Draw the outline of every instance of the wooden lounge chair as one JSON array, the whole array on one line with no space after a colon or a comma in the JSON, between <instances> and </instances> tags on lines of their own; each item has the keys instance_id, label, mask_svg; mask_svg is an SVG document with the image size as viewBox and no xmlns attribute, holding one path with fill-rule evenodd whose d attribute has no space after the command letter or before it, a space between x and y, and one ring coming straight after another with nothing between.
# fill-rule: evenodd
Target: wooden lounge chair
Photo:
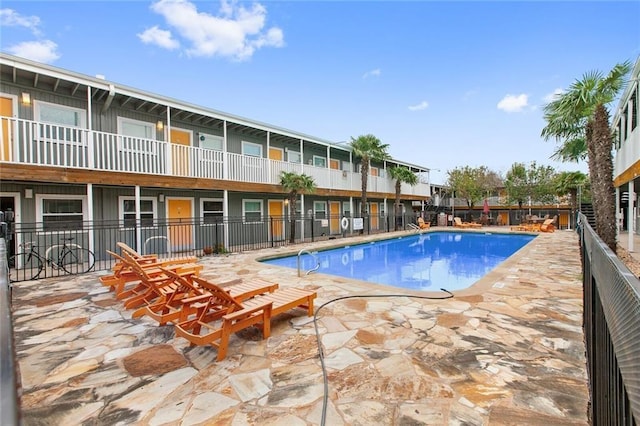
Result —
<instances>
[{"instance_id":1,"label":"wooden lounge chair","mask_svg":"<svg viewBox=\"0 0 640 426\"><path fill-rule=\"evenodd\" d=\"M125 251L124 256L125 261L130 265L134 272L138 274L139 282L132 288L124 290L116 296L123 300L125 308L129 309L152 303L158 298L167 297L169 294L178 290L179 286L175 281L174 277L168 274L165 270L158 268L150 270L137 262ZM192 277L198 275L203 265L186 264L178 266L173 272L182 276L187 276Z\"/></svg>"},{"instance_id":2,"label":"wooden lounge chair","mask_svg":"<svg viewBox=\"0 0 640 426\"><path fill-rule=\"evenodd\" d=\"M210 284L211 295L203 306L199 307L193 318L176 324L176 336L185 338L193 345L212 345L218 349L217 361L221 361L226 357L230 336L236 332L256 324L262 324L263 337L267 339L270 335L270 324L271 318L292 309L298 307L306 309L308 315L312 316L314 311L313 303L317 293L295 288L278 289L273 293L255 297L241 303L224 290L218 286Z\"/></svg>"},{"instance_id":3,"label":"wooden lounge chair","mask_svg":"<svg viewBox=\"0 0 640 426\"><path fill-rule=\"evenodd\" d=\"M459 217L454 217L454 227L459 227L464 229L473 228L480 228L483 226L482 225L478 223L468 222L462 222L461 218Z\"/></svg>"},{"instance_id":4,"label":"wooden lounge chair","mask_svg":"<svg viewBox=\"0 0 640 426\"><path fill-rule=\"evenodd\" d=\"M159 259L157 255L153 254L143 256L123 242L119 242L115 244L120 247L122 254L127 253L140 264L143 264L149 267L155 267L164 266L168 267L171 265L180 264L195 263L198 259L192 256L188 257L165 259ZM107 275L100 277L100 281L106 286L110 286L110 290L119 285L122 286L126 281L127 276L136 279L135 274L130 274L130 268L128 264L124 262L122 257L108 250L107 252L117 259L112 269L112 274Z\"/></svg>"},{"instance_id":5,"label":"wooden lounge chair","mask_svg":"<svg viewBox=\"0 0 640 426\"><path fill-rule=\"evenodd\" d=\"M147 259L142 260L139 258L130 257L128 261L126 258L108 250L106 252L116 259L118 267L113 267L114 273L99 277L103 285L107 286L116 294L116 298L121 299L130 295L124 287L129 283L139 283L141 279L139 272L135 269L133 263L146 270L147 274L152 276L164 273L161 268L179 271L193 271L197 274L203 269L203 265L187 262L191 258L170 259L159 261L151 261Z\"/></svg>"},{"instance_id":6,"label":"wooden lounge chair","mask_svg":"<svg viewBox=\"0 0 640 426\"><path fill-rule=\"evenodd\" d=\"M212 294L208 289L214 284L205 279L196 277L192 275L184 276L179 274L174 271L165 269L164 273L173 278L178 286L174 291L165 293L154 302L133 312L132 319L146 315L156 320L161 325L171 322L176 323L185 321L194 314L206 303ZM273 292L279 287L277 283L271 283L258 279L245 283L238 279L217 285L228 293L234 299L241 302L258 295Z\"/></svg>"},{"instance_id":7,"label":"wooden lounge chair","mask_svg":"<svg viewBox=\"0 0 640 426\"><path fill-rule=\"evenodd\" d=\"M429 229L430 227L430 223L424 221L424 220L422 217L418 217L417 221L418 223L418 227L421 229Z\"/></svg>"},{"instance_id":8,"label":"wooden lounge chair","mask_svg":"<svg viewBox=\"0 0 640 426\"><path fill-rule=\"evenodd\" d=\"M540 226L539 230L542 232L554 232L556 228L555 227L554 225L555 217L551 219L546 219Z\"/></svg>"}]
</instances>

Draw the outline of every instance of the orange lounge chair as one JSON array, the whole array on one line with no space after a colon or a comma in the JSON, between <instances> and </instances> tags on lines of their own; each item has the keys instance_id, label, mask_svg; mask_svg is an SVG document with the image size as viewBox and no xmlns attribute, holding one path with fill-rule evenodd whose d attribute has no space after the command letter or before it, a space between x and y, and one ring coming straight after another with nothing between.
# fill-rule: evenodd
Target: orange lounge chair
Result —
<instances>
[{"instance_id":1,"label":"orange lounge chair","mask_svg":"<svg viewBox=\"0 0 640 426\"><path fill-rule=\"evenodd\" d=\"M132 264L132 262L136 263L139 267L145 269L148 275L152 276L164 273L160 268L184 271L194 271L198 273L203 269L203 265L186 262L190 258L180 259L171 259L164 261L148 261L148 259L142 260L131 257L129 260L113 252L107 250L108 253L117 260L118 267L114 269L113 274L102 276L99 278L103 285L107 286L116 294L116 298L121 299L129 296L128 290L125 290L125 286L129 283L134 283L139 284L141 278L139 273Z\"/></svg>"},{"instance_id":2,"label":"orange lounge chair","mask_svg":"<svg viewBox=\"0 0 640 426\"><path fill-rule=\"evenodd\" d=\"M554 232L556 228L555 227L553 223L555 220L555 218L551 219L546 219L540 226L539 230L542 232Z\"/></svg>"},{"instance_id":3,"label":"orange lounge chair","mask_svg":"<svg viewBox=\"0 0 640 426\"><path fill-rule=\"evenodd\" d=\"M423 218L422 217L418 217L417 221L420 229L429 229L430 227L430 223L425 222Z\"/></svg>"},{"instance_id":4,"label":"orange lounge chair","mask_svg":"<svg viewBox=\"0 0 640 426\"><path fill-rule=\"evenodd\" d=\"M133 319L147 314L161 325L171 322L176 323L186 321L192 315L197 312L198 308L208 301L212 294L208 289L215 285L204 279L193 276L183 276L173 271L164 269L164 273L173 278L178 286L175 291L166 293L153 303L138 309L131 315ZM277 283L271 283L258 279L256 279L248 283L243 283L239 279L217 285L228 293L231 297L240 302L261 294L274 292L279 287Z\"/></svg>"},{"instance_id":5,"label":"orange lounge chair","mask_svg":"<svg viewBox=\"0 0 640 426\"><path fill-rule=\"evenodd\" d=\"M159 259L157 255L153 254L143 256L123 242L119 242L115 244L120 247L122 254L127 253L140 264L150 267L156 267L163 266L170 267L170 265L193 263L197 262L197 257L189 257L165 259ZM130 267L124 262L122 257L108 250L107 252L116 258L116 262L112 268L112 274L99 277L102 284L110 287L111 291L116 286L126 284L128 276L135 280L136 274L130 274ZM126 280L123 284L121 280Z\"/></svg>"},{"instance_id":6,"label":"orange lounge chair","mask_svg":"<svg viewBox=\"0 0 640 426\"><path fill-rule=\"evenodd\" d=\"M217 361L221 361L226 357L230 336L236 332L256 324L262 324L263 337L267 339L270 335L270 324L271 318L285 312L298 307L306 309L308 315L312 316L314 311L313 303L317 293L295 288L278 289L273 293L255 297L241 303L218 286L209 283L211 295L203 306L199 307L193 318L176 324L176 336L185 338L193 345L212 345L218 349Z\"/></svg>"},{"instance_id":7,"label":"orange lounge chair","mask_svg":"<svg viewBox=\"0 0 640 426\"><path fill-rule=\"evenodd\" d=\"M175 281L174 277L167 274L166 270L159 269L148 270L134 260L129 254L125 252L124 257L125 261L131 266L134 272L138 274L139 279L139 283L132 288L121 291L116 297L123 300L125 308L129 309L152 303L158 298L167 297L171 293L179 290L179 286ZM185 264L178 267L174 272L182 276L197 276L204 265Z\"/></svg>"},{"instance_id":8,"label":"orange lounge chair","mask_svg":"<svg viewBox=\"0 0 640 426\"><path fill-rule=\"evenodd\" d=\"M464 229L471 228L480 228L483 226L482 225L478 223L468 222L462 222L461 218L459 217L454 217L454 227L459 227Z\"/></svg>"}]
</instances>

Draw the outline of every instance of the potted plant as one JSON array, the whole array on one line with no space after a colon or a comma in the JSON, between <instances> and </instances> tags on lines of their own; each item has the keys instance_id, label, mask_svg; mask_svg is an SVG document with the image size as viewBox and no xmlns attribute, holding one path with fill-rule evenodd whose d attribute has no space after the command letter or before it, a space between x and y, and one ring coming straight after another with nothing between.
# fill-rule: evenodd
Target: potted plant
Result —
<instances>
[{"instance_id":1,"label":"potted plant","mask_svg":"<svg viewBox=\"0 0 640 426\"><path fill-rule=\"evenodd\" d=\"M204 256L205 255L211 255L213 252L213 248L210 246L205 246L203 249Z\"/></svg>"}]
</instances>

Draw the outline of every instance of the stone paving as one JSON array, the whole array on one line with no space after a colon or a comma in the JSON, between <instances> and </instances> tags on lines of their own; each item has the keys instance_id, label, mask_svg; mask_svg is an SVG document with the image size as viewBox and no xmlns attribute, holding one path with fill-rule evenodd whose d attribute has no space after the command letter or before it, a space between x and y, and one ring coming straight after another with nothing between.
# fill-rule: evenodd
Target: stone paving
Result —
<instances>
[{"instance_id":1,"label":"stone paving","mask_svg":"<svg viewBox=\"0 0 640 426\"><path fill-rule=\"evenodd\" d=\"M588 425L588 393L582 329L581 271L576 233L565 230L550 234L542 234L468 290L454 292L455 297L447 300L424 300L412 296L443 293L420 293L318 274L298 278L297 272L259 263L254 259L275 253L295 252L308 245L202 258L205 277L217 281L258 277L281 285L317 290L316 310L331 299L351 295L398 295L391 297L365 297L340 300L323 306L317 316L328 382L326 425ZM214 347L190 347L185 339L174 338L173 325L159 326L148 317L135 319L97 279L102 273L16 284L13 299L15 336L22 387L22 417L25 425L298 425L321 425L324 388L313 318L296 311L273 318L271 338L262 340L260 331L249 329L232 336L227 359L217 363ZM344 242L335 240L315 244L313 248Z\"/></svg>"}]
</instances>

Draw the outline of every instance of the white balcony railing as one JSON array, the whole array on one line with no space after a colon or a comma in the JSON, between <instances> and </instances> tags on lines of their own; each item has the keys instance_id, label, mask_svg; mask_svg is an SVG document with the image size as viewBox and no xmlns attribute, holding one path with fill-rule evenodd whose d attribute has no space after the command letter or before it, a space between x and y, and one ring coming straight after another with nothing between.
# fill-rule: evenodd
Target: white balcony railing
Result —
<instances>
[{"instance_id":1,"label":"white balcony railing","mask_svg":"<svg viewBox=\"0 0 640 426\"><path fill-rule=\"evenodd\" d=\"M282 171L304 173L313 178L318 188L359 191L361 187L361 173L332 169L297 163L293 163L164 142L72 127L61 126L7 117L0 117L0 161L14 163L117 172L137 173L215 179L278 185ZM388 178L368 176L368 191L395 194L395 182ZM414 186L402 185L402 195L428 196L430 188L428 184L420 183Z\"/></svg>"}]
</instances>

